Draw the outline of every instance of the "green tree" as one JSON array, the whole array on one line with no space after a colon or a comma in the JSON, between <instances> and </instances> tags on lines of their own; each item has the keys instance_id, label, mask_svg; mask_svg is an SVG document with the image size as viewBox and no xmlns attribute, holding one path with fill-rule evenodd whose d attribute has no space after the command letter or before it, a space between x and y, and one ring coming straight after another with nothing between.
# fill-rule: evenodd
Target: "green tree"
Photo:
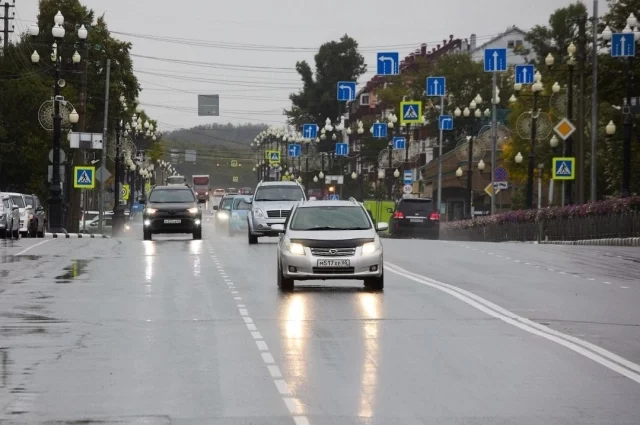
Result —
<instances>
[{"instance_id":1,"label":"green tree","mask_svg":"<svg viewBox=\"0 0 640 425\"><path fill-rule=\"evenodd\" d=\"M336 97L336 86L339 81L354 81L367 71L363 56L358 52L358 43L348 35L344 35L339 41L333 41L323 44L315 56L315 73L306 61L296 62L296 68L301 78L304 87L298 92L290 95L292 106L290 110L285 111L291 124L298 126L309 122L322 124L328 116L332 121L341 114L340 106Z\"/></svg>"}]
</instances>

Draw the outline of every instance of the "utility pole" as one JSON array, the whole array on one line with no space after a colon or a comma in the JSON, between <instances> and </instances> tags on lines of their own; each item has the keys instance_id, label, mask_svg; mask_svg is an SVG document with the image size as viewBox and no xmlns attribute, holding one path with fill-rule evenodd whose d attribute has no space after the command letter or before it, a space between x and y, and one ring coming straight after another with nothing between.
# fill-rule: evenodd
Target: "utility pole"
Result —
<instances>
[{"instance_id":1,"label":"utility pole","mask_svg":"<svg viewBox=\"0 0 640 425\"><path fill-rule=\"evenodd\" d=\"M14 25L9 26L9 21L14 21L15 11L10 16L10 8L15 8L15 0L13 0L13 4L11 4L6 0L3 6L4 8L4 14L2 18L3 20L3 51L5 55L9 45L9 34L14 32Z\"/></svg>"},{"instance_id":2,"label":"utility pole","mask_svg":"<svg viewBox=\"0 0 640 425\"><path fill-rule=\"evenodd\" d=\"M101 166L106 166L106 148L108 140L108 115L109 97L110 79L111 59L106 59L106 75L105 92L104 115L103 140L101 162ZM99 231L102 235L103 227L104 193L106 185L102 182L100 183L99 202Z\"/></svg>"},{"instance_id":3,"label":"utility pole","mask_svg":"<svg viewBox=\"0 0 640 425\"><path fill-rule=\"evenodd\" d=\"M585 203L585 99L586 49L587 38L586 35L586 26L587 18L586 14L580 17L578 21L578 48L577 52L578 66L578 92L579 90L578 105L577 134L578 137L576 149L576 200L579 205Z\"/></svg>"}]
</instances>

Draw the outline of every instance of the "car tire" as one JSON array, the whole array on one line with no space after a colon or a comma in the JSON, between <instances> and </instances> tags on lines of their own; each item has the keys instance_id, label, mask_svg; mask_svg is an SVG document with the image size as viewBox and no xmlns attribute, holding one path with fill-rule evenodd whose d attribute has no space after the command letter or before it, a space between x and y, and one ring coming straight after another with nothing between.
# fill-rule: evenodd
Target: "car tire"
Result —
<instances>
[{"instance_id":1,"label":"car tire","mask_svg":"<svg viewBox=\"0 0 640 425\"><path fill-rule=\"evenodd\" d=\"M278 287L281 291L286 292L288 292L293 291L294 287L294 280L292 279L286 278L283 274L280 265L278 265L277 273L278 273L277 281Z\"/></svg>"},{"instance_id":2,"label":"car tire","mask_svg":"<svg viewBox=\"0 0 640 425\"><path fill-rule=\"evenodd\" d=\"M196 230L198 231L194 231L192 235L193 235L193 240L201 240L202 238L202 230Z\"/></svg>"},{"instance_id":3,"label":"car tire","mask_svg":"<svg viewBox=\"0 0 640 425\"><path fill-rule=\"evenodd\" d=\"M367 289L370 289L376 291L382 291L384 288L384 273L379 277L373 278L369 278L365 280L364 284Z\"/></svg>"},{"instance_id":4,"label":"car tire","mask_svg":"<svg viewBox=\"0 0 640 425\"><path fill-rule=\"evenodd\" d=\"M152 239L152 233L149 231L143 231L143 240L147 241L151 241Z\"/></svg>"},{"instance_id":5,"label":"car tire","mask_svg":"<svg viewBox=\"0 0 640 425\"><path fill-rule=\"evenodd\" d=\"M253 244L257 244L258 242L258 238L256 235L252 235L250 229L248 229L248 242L250 245Z\"/></svg>"}]
</instances>

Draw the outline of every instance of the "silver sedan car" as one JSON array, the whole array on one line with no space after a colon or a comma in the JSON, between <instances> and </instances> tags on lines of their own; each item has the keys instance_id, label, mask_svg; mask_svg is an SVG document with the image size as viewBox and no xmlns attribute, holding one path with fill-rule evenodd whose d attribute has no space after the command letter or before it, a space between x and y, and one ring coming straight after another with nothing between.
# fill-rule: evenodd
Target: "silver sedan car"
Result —
<instances>
[{"instance_id":1,"label":"silver sedan car","mask_svg":"<svg viewBox=\"0 0 640 425\"><path fill-rule=\"evenodd\" d=\"M7 194L0 193L0 239L10 239L12 238L19 239L20 221L19 206L14 203L12 197Z\"/></svg>"},{"instance_id":2,"label":"silver sedan car","mask_svg":"<svg viewBox=\"0 0 640 425\"><path fill-rule=\"evenodd\" d=\"M295 280L364 280L365 287L375 290L382 290L384 286L383 259L383 247L377 231L388 230L388 223L379 223L376 228L363 205L354 199L347 201L303 201L293 208L292 212L284 224L272 225L272 229L281 233L277 249L277 271L278 287L282 290L288 291L293 289Z\"/></svg>"}]
</instances>

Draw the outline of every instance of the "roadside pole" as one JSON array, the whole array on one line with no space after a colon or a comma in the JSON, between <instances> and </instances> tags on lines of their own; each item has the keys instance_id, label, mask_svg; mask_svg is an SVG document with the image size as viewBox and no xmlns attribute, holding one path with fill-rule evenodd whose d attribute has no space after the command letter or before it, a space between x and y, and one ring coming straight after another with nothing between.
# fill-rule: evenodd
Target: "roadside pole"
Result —
<instances>
[{"instance_id":1,"label":"roadside pole","mask_svg":"<svg viewBox=\"0 0 640 425\"><path fill-rule=\"evenodd\" d=\"M104 109L103 143L102 147L101 166L106 168L106 148L108 141L108 113L109 99L110 77L111 60L107 58L106 69L105 100ZM99 233L103 234L103 222L104 216L103 212L104 208L104 192L105 186L104 182L100 182L99 203L99 221L98 225Z\"/></svg>"}]
</instances>

